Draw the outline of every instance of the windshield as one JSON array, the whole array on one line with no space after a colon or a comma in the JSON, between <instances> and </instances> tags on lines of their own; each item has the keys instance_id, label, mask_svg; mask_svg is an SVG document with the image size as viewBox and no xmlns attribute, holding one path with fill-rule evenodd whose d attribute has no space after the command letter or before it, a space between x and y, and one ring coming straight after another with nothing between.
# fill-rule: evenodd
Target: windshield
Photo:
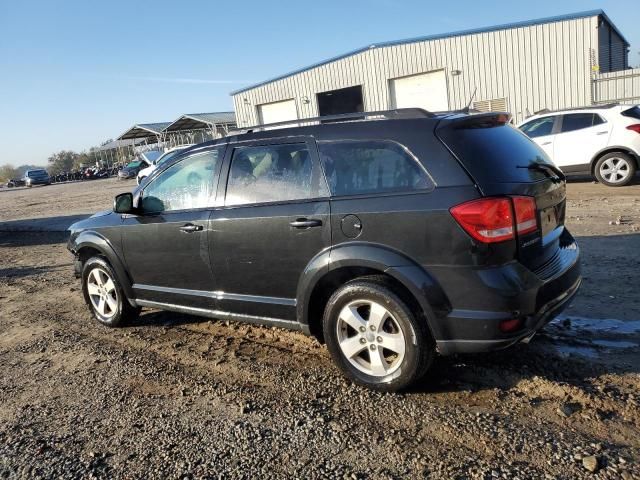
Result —
<instances>
[{"instance_id":1,"label":"windshield","mask_svg":"<svg viewBox=\"0 0 640 480\"><path fill-rule=\"evenodd\" d=\"M127 163L127 168L135 168L139 167L142 163L141 161L136 161L138 160L131 162L128 165Z\"/></svg>"},{"instance_id":2,"label":"windshield","mask_svg":"<svg viewBox=\"0 0 640 480\"><path fill-rule=\"evenodd\" d=\"M27 176L31 177L34 176L38 176L47 175L47 172L44 170L33 170L28 172L27 171Z\"/></svg>"}]
</instances>

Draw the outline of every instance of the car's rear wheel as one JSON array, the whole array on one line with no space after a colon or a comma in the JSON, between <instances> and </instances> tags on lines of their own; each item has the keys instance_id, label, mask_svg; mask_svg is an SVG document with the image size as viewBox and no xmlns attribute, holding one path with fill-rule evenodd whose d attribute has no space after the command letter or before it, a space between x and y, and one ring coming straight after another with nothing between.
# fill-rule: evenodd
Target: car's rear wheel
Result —
<instances>
[{"instance_id":1,"label":"car's rear wheel","mask_svg":"<svg viewBox=\"0 0 640 480\"><path fill-rule=\"evenodd\" d=\"M113 270L107 261L100 257L92 257L84 263L82 274L82 287L85 300L95 318L104 325L111 327L121 326L134 319L139 315L140 309L133 307L129 304Z\"/></svg>"},{"instance_id":2,"label":"car's rear wheel","mask_svg":"<svg viewBox=\"0 0 640 480\"><path fill-rule=\"evenodd\" d=\"M381 391L397 391L409 386L426 373L435 355L435 348L426 326L400 297L388 286L381 282L364 279L348 283L336 291L328 301L323 320L324 337L333 359L345 374L357 383Z\"/></svg>"},{"instance_id":3,"label":"car's rear wheel","mask_svg":"<svg viewBox=\"0 0 640 480\"><path fill-rule=\"evenodd\" d=\"M636 165L634 159L622 152L612 152L601 157L597 162L595 166L595 175L598 181L608 186L623 186L628 184L633 178L636 172Z\"/></svg>"}]
</instances>

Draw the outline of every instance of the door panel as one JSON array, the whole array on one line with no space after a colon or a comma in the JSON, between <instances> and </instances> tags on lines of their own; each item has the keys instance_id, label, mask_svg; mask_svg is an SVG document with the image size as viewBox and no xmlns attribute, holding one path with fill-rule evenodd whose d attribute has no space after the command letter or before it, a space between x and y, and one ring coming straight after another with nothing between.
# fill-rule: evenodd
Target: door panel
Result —
<instances>
[{"instance_id":1,"label":"door panel","mask_svg":"<svg viewBox=\"0 0 640 480\"><path fill-rule=\"evenodd\" d=\"M605 122L583 128L567 131L574 126L580 126L579 121L586 117L588 125L595 122L589 120L589 115L598 121L602 121L597 114L591 114L581 113L579 114L568 114L563 116L561 128L561 132L556 135L554 150L556 160L555 162L559 167L568 166L576 166L585 165L586 168L595 154L607 146L611 132L611 123Z\"/></svg>"},{"instance_id":2,"label":"door panel","mask_svg":"<svg viewBox=\"0 0 640 480\"><path fill-rule=\"evenodd\" d=\"M209 210L201 210L128 217L124 219L123 242L125 257L134 286L137 298L166 303L176 303L205 308L215 306L213 300L202 295L213 290L213 278L210 266L208 247L208 228ZM187 295L184 290L192 290L201 291L196 295ZM193 226L192 231L182 231L184 226Z\"/></svg>"},{"instance_id":3,"label":"door panel","mask_svg":"<svg viewBox=\"0 0 640 480\"><path fill-rule=\"evenodd\" d=\"M555 163L555 144L557 135L548 135L544 136L541 136L533 138L534 142L540 146L545 152L550 159Z\"/></svg>"},{"instance_id":4,"label":"door panel","mask_svg":"<svg viewBox=\"0 0 640 480\"><path fill-rule=\"evenodd\" d=\"M244 314L289 319L295 319L295 302L298 280L309 262L316 254L329 247L331 242L331 232L329 220L329 200L320 200L302 203L240 207L215 211L211 219L210 244L212 267L216 275L216 290L221 310ZM296 228L290 224L303 219L320 221L318 226Z\"/></svg>"},{"instance_id":5,"label":"door panel","mask_svg":"<svg viewBox=\"0 0 640 480\"><path fill-rule=\"evenodd\" d=\"M330 211L327 186L319 167L315 143L308 137L290 137L277 143L250 142L229 148L224 170L229 172L226 186L225 207L212 213L209 240L212 268L215 273L216 291L220 309L234 313L280 318L291 320L295 319L295 299L299 278L312 258L331 244Z\"/></svg>"},{"instance_id":6,"label":"door panel","mask_svg":"<svg viewBox=\"0 0 640 480\"><path fill-rule=\"evenodd\" d=\"M212 293L214 285L208 248L209 218L215 202L216 190L224 153L224 146L212 149L195 152L164 169L147 184L140 196L137 215L127 215L123 217L123 250L137 298L159 302L206 308L215 306Z\"/></svg>"}]
</instances>

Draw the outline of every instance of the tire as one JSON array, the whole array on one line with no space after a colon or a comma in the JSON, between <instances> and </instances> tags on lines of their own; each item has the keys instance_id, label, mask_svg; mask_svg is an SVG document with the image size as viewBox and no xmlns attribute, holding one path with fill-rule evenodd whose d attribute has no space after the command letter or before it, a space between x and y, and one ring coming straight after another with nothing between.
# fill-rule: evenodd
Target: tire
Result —
<instances>
[{"instance_id":1,"label":"tire","mask_svg":"<svg viewBox=\"0 0 640 480\"><path fill-rule=\"evenodd\" d=\"M426 325L392 289L376 277L362 277L346 284L334 292L326 305L323 320L323 332L327 347L335 362L345 375L356 383L379 391L392 392L404 389L423 377L429 368L435 356L435 345ZM372 322L371 315L372 311L377 312Z\"/></svg>"},{"instance_id":2,"label":"tire","mask_svg":"<svg viewBox=\"0 0 640 480\"><path fill-rule=\"evenodd\" d=\"M635 159L629 155L621 152L612 152L601 157L596 163L594 170L595 176L598 181L605 185L615 187L627 185L633 180L637 169Z\"/></svg>"},{"instance_id":3,"label":"tire","mask_svg":"<svg viewBox=\"0 0 640 480\"><path fill-rule=\"evenodd\" d=\"M136 319L140 312L140 308L131 307L109 263L101 257L92 257L83 264L82 277L82 289L84 298L94 318L103 325L110 327L117 327L122 326Z\"/></svg>"}]
</instances>

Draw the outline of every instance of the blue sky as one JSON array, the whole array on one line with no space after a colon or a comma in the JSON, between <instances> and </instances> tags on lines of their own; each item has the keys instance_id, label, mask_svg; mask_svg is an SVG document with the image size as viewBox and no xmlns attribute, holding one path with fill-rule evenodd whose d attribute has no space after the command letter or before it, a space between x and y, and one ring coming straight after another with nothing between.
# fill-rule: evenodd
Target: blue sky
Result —
<instances>
[{"instance_id":1,"label":"blue sky","mask_svg":"<svg viewBox=\"0 0 640 480\"><path fill-rule=\"evenodd\" d=\"M452 1L398 0L246 1L120 1L0 1L0 140L4 149L0 164L46 163L47 156L61 149L81 150L117 136L134 123L169 121L184 113L232 110L230 91L374 42L459 30L602 8L632 44L630 64L640 65L640 13L637 0L538 0L534 2L458 0Z\"/></svg>"}]
</instances>

